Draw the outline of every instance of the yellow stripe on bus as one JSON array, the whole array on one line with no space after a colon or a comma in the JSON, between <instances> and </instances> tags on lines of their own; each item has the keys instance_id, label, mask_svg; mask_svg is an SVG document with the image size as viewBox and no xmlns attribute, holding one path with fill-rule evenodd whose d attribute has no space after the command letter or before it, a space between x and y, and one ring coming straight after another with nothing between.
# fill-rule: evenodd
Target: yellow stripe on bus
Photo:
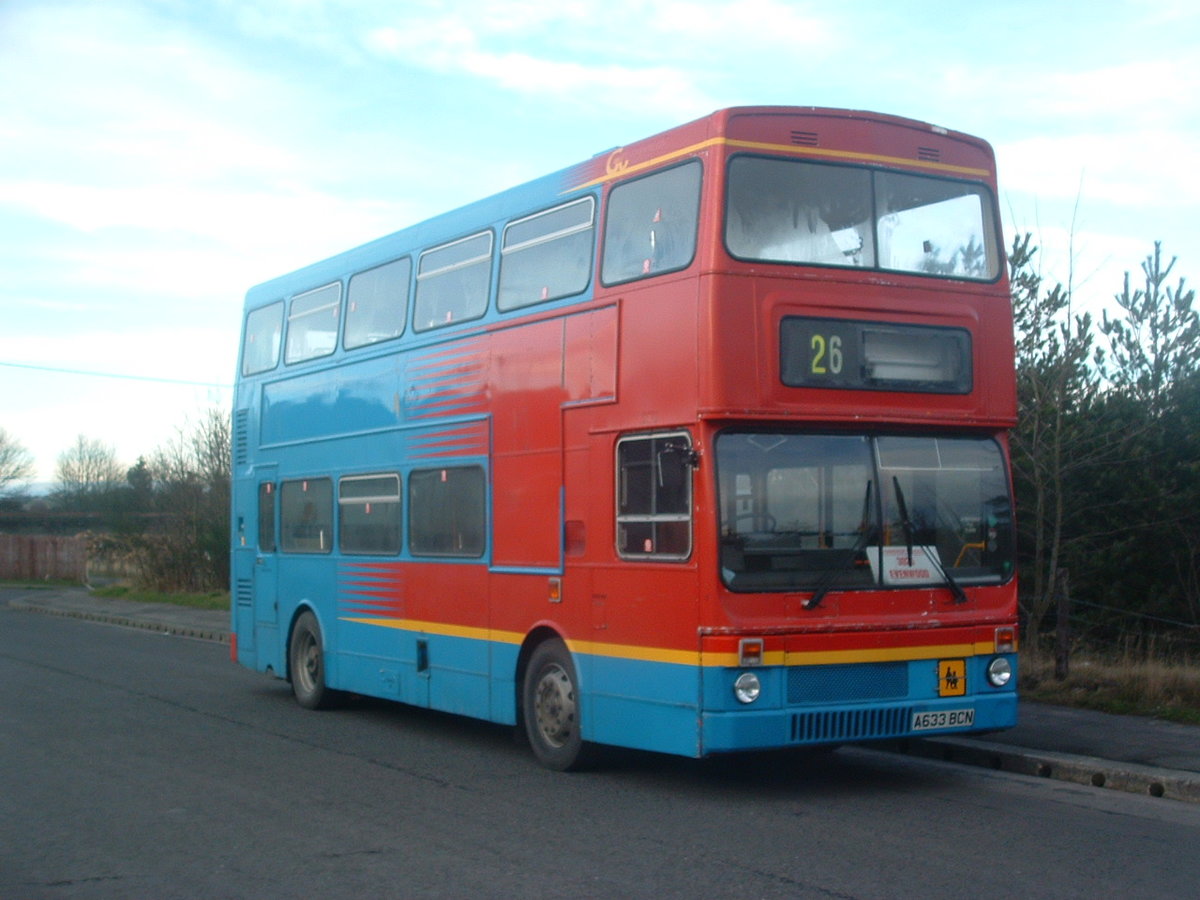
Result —
<instances>
[{"instance_id":1,"label":"yellow stripe on bus","mask_svg":"<svg viewBox=\"0 0 1200 900\"><path fill-rule=\"evenodd\" d=\"M762 665L807 666L886 662L966 657L994 653L996 648L991 640L983 642L819 651L771 651L764 654ZM737 652L702 652L657 647L578 640L567 640L569 649L577 654L642 661L708 667L737 667L739 663ZM360 617L342 617L342 621L436 635L520 645L525 636L518 632L404 619Z\"/></svg>"},{"instance_id":2,"label":"yellow stripe on bus","mask_svg":"<svg viewBox=\"0 0 1200 900\"><path fill-rule=\"evenodd\" d=\"M735 149L857 162L908 166L949 173L982 177L991 176L991 170L911 158L844 150L804 147L717 137L684 147L639 163L631 163L623 158L624 147L615 149L607 156L605 173L599 177L572 187L567 192L584 189L641 172L686 157L694 156L714 146L727 146Z\"/></svg>"}]
</instances>

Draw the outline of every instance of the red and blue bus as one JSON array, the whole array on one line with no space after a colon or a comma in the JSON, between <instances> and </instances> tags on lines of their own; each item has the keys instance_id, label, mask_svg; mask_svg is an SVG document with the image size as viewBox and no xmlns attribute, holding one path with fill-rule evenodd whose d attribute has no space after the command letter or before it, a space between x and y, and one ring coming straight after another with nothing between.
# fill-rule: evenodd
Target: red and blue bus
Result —
<instances>
[{"instance_id":1,"label":"red and blue bus","mask_svg":"<svg viewBox=\"0 0 1200 900\"><path fill-rule=\"evenodd\" d=\"M1017 619L1013 515L1006 435L1016 415L1012 318L991 148L977 138L894 116L816 108L729 108L256 286L247 293L234 411L232 656L243 665L288 679L301 706L322 708L347 691L522 727L539 761L557 770L578 767L598 744L692 756L1002 729L1015 724Z\"/></svg>"}]
</instances>

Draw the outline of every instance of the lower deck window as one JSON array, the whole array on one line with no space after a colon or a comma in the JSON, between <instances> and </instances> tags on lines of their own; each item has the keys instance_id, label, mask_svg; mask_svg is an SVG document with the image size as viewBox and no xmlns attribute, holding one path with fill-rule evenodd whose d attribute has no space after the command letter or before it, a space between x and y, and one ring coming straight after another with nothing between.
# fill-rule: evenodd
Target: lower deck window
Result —
<instances>
[{"instance_id":1,"label":"lower deck window","mask_svg":"<svg viewBox=\"0 0 1200 900\"><path fill-rule=\"evenodd\" d=\"M399 476L394 474L342 478L339 484L339 547L342 552L368 554L399 554L401 547L401 505Z\"/></svg>"},{"instance_id":2,"label":"lower deck window","mask_svg":"<svg viewBox=\"0 0 1200 900\"><path fill-rule=\"evenodd\" d=\"M281 543L283 551L297 553L330 553L333 548L333 493L331 480L327 478L284 481L280 488Z\"/></svg>"},{"instance_id":3,"label":"lower deck window","mask_svg":"<svg viewBox=\"0 0 1200 900\"><path fill-rule=\"evenodd\" d=\"M418 556L481 557L485 549L486 517L484 469L476 466L414 470L409 477L409 540L411 553Z\"/></svg>"},{"instance_id":4,"label":"lower deck window","mask_svg":"<svg viewBox=\"0 0 1200 900\"><path fill-rule=\"evenodd\" d=\"M277 545L275 527L275 485L271 482L264 482L259 485L258 500L258 529L257 546L260 551L266 553L274 553Z\"/></svg>"},{"instance_id":5,"label":"lower deck window","mask_svg":"<svg viewBox=\"0 0 1200 900\"><path fill-rule=\"evenodd\" d=\"M692 451L687 433L676 433L633 437L620 440L617 449L617 549L620 556L627 558L683 559L690 555L692 538L691 463Z\"/></svg>"}]
</instances>

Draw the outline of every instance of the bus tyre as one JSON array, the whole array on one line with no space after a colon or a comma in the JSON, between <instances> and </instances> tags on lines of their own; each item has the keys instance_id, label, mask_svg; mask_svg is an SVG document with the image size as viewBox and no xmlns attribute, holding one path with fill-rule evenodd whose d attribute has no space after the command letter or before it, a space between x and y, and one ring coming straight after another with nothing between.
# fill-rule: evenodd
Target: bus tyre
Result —
<instances>
[{"instance_id":1,"label":"bus tyre","mask_svg":"<svg viewBox=\"0 0 1200 900\"><path fill-rule=\"evenodd\" d=\"M310 612L304 612L298 618L293 629L289 645L289 670L294 697L301 706L310 709L330 708L335 702L338 694L326 687L323 645L320 628L314 615Z\"/></svg>"},{"instance_id":2,"label":"bus tyre","mask_svg":"<svg viewBox=\"0 0 1200 900\"><path fill-rule=\"evenodd\" d=\"M571 771L584 767L588 761L588 748L582 740L577 676L570 652L560 639L544 641L535 649L525 670L522 694L522 712L526 734L534 754L544 766L559 771Z\"/></svg>"}]
</instances>

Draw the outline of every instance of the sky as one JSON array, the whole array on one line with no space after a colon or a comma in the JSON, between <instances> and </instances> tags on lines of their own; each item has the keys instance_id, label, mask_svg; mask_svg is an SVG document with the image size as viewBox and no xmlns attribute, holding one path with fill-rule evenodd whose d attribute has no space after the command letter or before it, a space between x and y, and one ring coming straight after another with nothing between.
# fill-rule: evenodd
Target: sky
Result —
<instances>
[{"instance_id":1,"label":"sky","mask_svg":"<svg viewBox=\"0 0 1200 900\"><path fill-rule=\"evenodd\" d=\"M1099 310L1121 291L1126 271L1137 288L1155 241L1179 260L1172 277L1200 278L1200 5L1190 0L1008 0L1002 3L876 0L845 4L799 0L517 0L0 0L0 426L34 455L37 481L53 482L56 460L82 435L110 446L125 467L189 430L209 407L230 407L243 296L250 286L482 197L727 106L773 104L867 109L918 119L986 138L996 149L1006 238L1032 231L1044 278L1073 286L1076 304Z\"/></svg>"}]
</instances>

